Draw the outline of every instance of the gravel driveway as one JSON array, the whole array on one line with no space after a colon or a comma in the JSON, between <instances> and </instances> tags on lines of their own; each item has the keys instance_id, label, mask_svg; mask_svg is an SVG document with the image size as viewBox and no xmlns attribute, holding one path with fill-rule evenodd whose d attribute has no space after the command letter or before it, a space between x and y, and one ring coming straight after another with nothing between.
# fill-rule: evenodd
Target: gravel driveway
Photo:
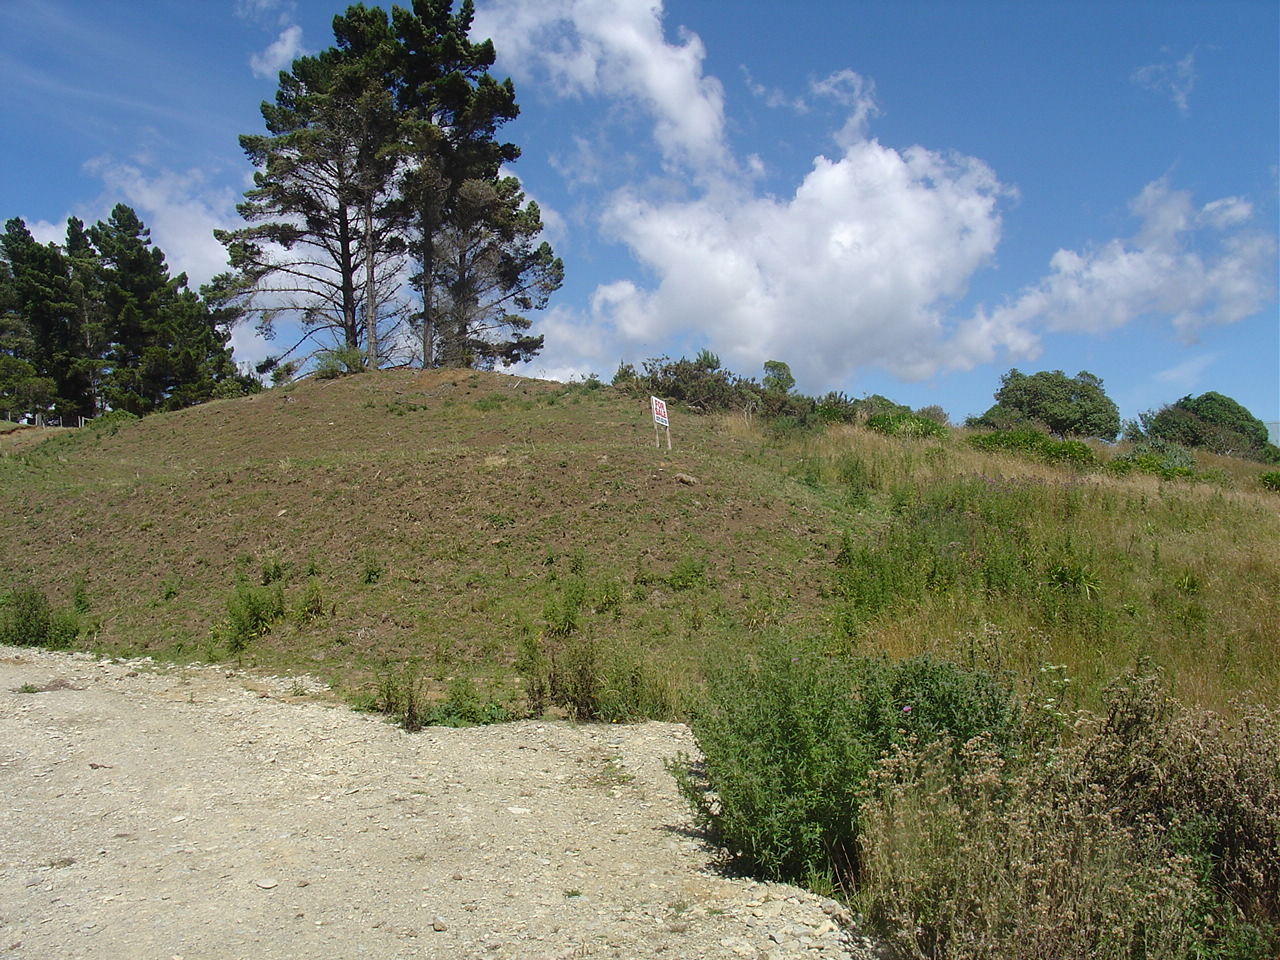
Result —
<instances>
[{"instance_id":1,"label":"gravel driveway","mask_svg":"<svg viewBox=\"0 0 1280 960\"><path fill-rule=\"evenodd\" d=\"M689 832L689 818L662 761L694 746L683 725L587 726L530 721L483 728L427 730L414 736L333 703L315 680L252 676L207 666L176 667L0 646L0 957L159 960L306 958L751 958L831 960L862 950L837 904L789 886L732 879L716 869L714 852Z\"/></svg>"}]
</instances>

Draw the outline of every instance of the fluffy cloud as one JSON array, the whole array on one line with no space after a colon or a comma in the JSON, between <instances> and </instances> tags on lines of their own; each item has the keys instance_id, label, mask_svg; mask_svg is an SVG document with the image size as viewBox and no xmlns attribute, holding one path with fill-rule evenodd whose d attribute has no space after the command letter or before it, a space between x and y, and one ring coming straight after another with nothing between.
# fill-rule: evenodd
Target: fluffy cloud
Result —
<instances>
[{"instance_id":1,"label":"fluffy cloud","mask_svg":"<svg viewBox=\"0 0 1280 960\"><path fill-rule=\"evenodd\" d=\"M615 284L598 292L592 312L631 344L647 344L687 330L698 330L732 363L751 370L772 356L788 359L804 379L831 382L859 366L878 365L906 377L928 376L944 362L951 334L945 322L945 305L964 295L971 275L992 258L1001 231L997 203L1004 190L989 167L970 157L949 157L918 147L900 153L870 140L853 144L839 159L817 158L811 171L790 198L755 197L732 192L712 193L692 202L654 203L627 191L616 196L605 215L605 227L659 278L655 289L643 292L633 284Z\"/></svg>"},{"instance_id":2,"label":"fluffy cloud","mask_svg":"<svg viewBox=\"0 0 1280 960\"><path fill-rule=\"evenodd\" d=\"M828 382L845 377L855 366L879 365L905 376L927 376L945 362L947 344L959 332L948 328L944 308L965 293L972 274L992 259L1000 233L999 199L1009 192L982 161L916 147L900 152L866 138L866 127L877 112L872 82L848 69L810 84L809 94L842 106L847 118L835 138L842 151L835 159L819 156L791 197L760 196L751 189L762 163L733 159L725 141L723 87L702 72L704 50L699 38L685 31L674 46L663 37L661 4L631 0L623 4L578 0L532 4L503 0L485 7L476 24L477 35L492 35L513 72L549 75L563 95L617 97L643 106L651 117L654 140L669 168L685 169L703 189L691 199L667 185L623 188L604 198L600 227L609 239L622 242L655 279L647 290L630 279L602 285L591 298L590 316L561 315L539 323L551 349L603 362L651 349L675 336L695 331L730 363L751 370L770 357L786 357L802 377Z\"/></svg>"},{"instance_id":3,"label":"fluffy cloud","mask_svg":"<svg viewBox=\"0 0 1280 960\"><path fill-rule=\"evenodd\" d=\"M872 139L869 126L879 112L873 81L847 68L811 82L804 97L791 98L744 75L749 90L767 103L804 113L823 99L845 111L834 135L836 155L817 157L793 190L776 197L760 188L765 163L752 153L739 160L727 145L723 86L702 72L705 52L699 37L682 29L675 44L664 39L661 0L549 0L540 3L494 0L477 16L476 34L493 36L513 74L546 79L561 96L596 97L643 108L667 174L601 194L598 227L642 266L645 279L624 277L597 287L585 311L562 310L540 322L552 366L605 371L620 358L634 359L686 345L711 347L736 370L757 372L765 359L786 359L809 390L847 383L858 368L876 367L911 380L1000 360L1028 361L1038 356L1045 331L1099 334L1152 316L1167 320L1185 340L1206 324L1233 323L1257 311L1270 295L1275 242L1247 228L1253 211L1245 200L1231 196L1194 208L1190 196L1157 180L1131 204L1138 232L1085 251L1059 250L1043 278L997 307L960 308L975 275L993 263L1001 236L1001 203L1014 194L981 159L915 146L898 150ZM1140 73L1134 81L1169 92L1182 109L1194 83L1194 56ZM574 185L600 187L595 175Z\"/></svg>"},{"instance_id":4,"label":"fluffy cloud","mask_svg":"<svg viewBox=\"0 0 1280 960\"><path fill-rule=\"evenodd\" d=\"M638 104L650 114L654 124L654 136L667 164L705 171L727 164L730 158L724 144L724 92L719 80L701 73L705 50L698 35L682 30L679 44L668 43L663 34L661 3L650 0L546 0L535 4L512 0L494 0L477 13L474 34L493 38L505 61L516 75L544 75L563 95L584 96L602 95Z\"/></svg>"},{"instance_id":5,"label":"fluffy cloud","mask_svg":"<svg viewBox=\"0 0 1280 960\"><path fill-rule=\"evenodd\" d=\"M1235 323L1257 312L1273 294L1271 274L1277 249L1269 236L1242 228L1251 216L1250 206L1238 197L1219 199L1196 210L1188 192L1173 190L1164 178L1147 185L1130 206L1139 223L1138 232L1130 239L1114 239L1093 251L1060 250L1051 258L1049 275L992 314L994 325L1027 331L1039 325L1054 331L1102 333L1147 317L1167 317L1182 340L1193 342L1198 331L1207 325Z\"/></svg>"},{"instance_id":6,"label":"fluffy cloud","mask_svg":"<svg viewBox=\"0 0 1280 960\"><path fill-rule=\"evenodd\" d=\"M251 56L249 61L252 73L261 79L274 80L280 71L290 65L292 61L303 53L302 36L302 28L295 23L284 28L277 37L265 50Z\"/></svg>"}]
</instances>

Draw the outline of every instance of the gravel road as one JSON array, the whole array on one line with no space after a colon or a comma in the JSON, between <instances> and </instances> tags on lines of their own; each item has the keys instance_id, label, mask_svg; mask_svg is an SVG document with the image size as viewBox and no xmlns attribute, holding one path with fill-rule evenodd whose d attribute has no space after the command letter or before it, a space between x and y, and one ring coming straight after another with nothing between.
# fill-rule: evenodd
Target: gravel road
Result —
<instances>
[{"instance_id":1,"label":"gravel road","mask_svg":"<svg viewBox=\"0 0 1280 960\"><path fill-rule=\"evenodd\" d=\"M792 887L731 878L716 868L714 852L690 832L689 818L662 761L693 746L687 727L674 724L600 726L530 721L484 728L427 730L413 735L334 703L313 679L251 676L208 666L175 667L0 646L0 957L156 960L355 958L750 958L826 960L868 955L837 904Z\"/></svg>"}]
</instances>

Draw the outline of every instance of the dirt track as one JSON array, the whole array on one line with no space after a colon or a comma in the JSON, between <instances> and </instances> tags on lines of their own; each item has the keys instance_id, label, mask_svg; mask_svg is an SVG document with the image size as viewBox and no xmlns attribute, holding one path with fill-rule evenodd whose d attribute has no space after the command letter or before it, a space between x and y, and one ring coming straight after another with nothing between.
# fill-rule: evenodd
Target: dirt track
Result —
<instances>
[{"instance_id":1,"label":"dirt track","mask_svg":"<svg viewBox=\"0 0 1280 960\"><path fill-rule=\"evenodd\" d=\"M168 668L0 646L0 957L219 960L226 958L718 958L836 958L853 950L837 905L791 887L728 878L714 868L714 853L688 832L689 821L662 760L693 747L686 727L671 724L607 727L535 722L407 735L379 720L301 695L311 681L231 675L212 667Z\"/></svg>"}]
</instances>

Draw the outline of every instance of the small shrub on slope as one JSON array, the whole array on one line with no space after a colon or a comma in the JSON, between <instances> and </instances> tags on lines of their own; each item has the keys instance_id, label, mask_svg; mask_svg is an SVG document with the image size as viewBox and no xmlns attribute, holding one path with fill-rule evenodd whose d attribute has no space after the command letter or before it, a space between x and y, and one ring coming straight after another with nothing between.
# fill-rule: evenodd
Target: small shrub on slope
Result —
<instances>
[{"instance_id":1,"label":"small shrub on slope","mask_svg":"<svg viewBox=\"0 0 1280 960\"><path fill-rule=\"evenodd\" d=\"M1058 440L1031 427L1011 430L981 433L970 436L968 442L977 449L988 451L1002 451L1016 453L1048 463L1070 464L1082 467L1093 466L1098 460L1090 447L1082 441L1072 439Z\"/></svg>"},{"instance_id":2,"label":"small shrub on slope","mask_svg":"<svg viewBox=\"0 0 1280 960\"><path fill-rule=\"evenodd\" d=\"M691 724L704 758L705 781L675 767L683 796L690 802L701 825L747 867L770 879L802 881L828 888L846 883L856 875L859 790L882 752L899 742L930 742L946 735L962 740L987 732L996 743L1005 741L1016 717L1009 696L989 675L925 656L895 664L880 660L831 657L798 644L768 640L752 663L725 665L711 671L705 703L694 710Z\"/></svg>"},{"instance_id":3,"label":"small shrub on slope","mask_svg":"<svg viewBox=\"0 0 1280 960\"><path fill-rule=\"evenodd\" d=\"M886 435L913 438L936 438L945 437L949 432L945 424L933 418L911 413L878 413L869 417L865 423L868 428Z\"/></svg>"},{"instance_id":4,"label":"small shrub on slope","mask_svg":"<svg viewBox=\"0 0 1280 960\"><path fill-rule=\"evenodd\" d=\"M17 646L38 646L53 649L69 648L78 634L78 619L73 611L59 611L54 609L42 590L30 585L22 585L13 589L0 600L0 643Z\"/></svg>"}]
</instances>

